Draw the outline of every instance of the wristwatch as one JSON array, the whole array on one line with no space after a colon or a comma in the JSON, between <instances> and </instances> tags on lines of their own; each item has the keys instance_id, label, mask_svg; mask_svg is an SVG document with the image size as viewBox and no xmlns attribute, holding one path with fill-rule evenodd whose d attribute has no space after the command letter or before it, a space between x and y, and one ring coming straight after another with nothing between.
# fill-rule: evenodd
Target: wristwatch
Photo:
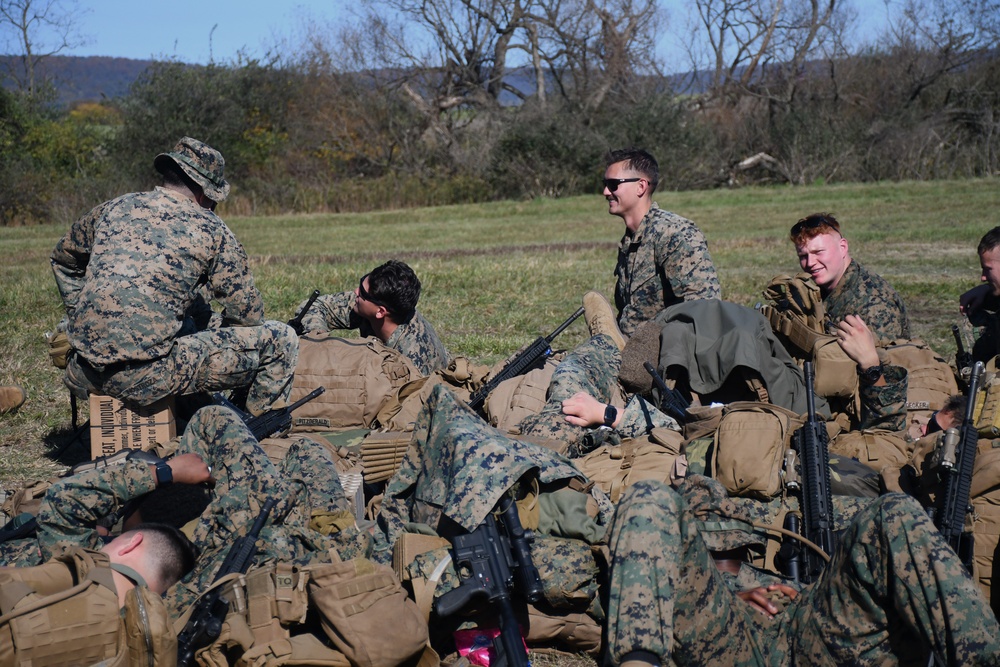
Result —
<instances>
[{"instance_id":1,"label":"wristwatch","mask_svg":"<svg viewBox=\"0 0 1000 667\"><path fill-rule=\"evenodd\" d=\"M612 427L617 419L618 413L618 409L611 405L607 404L605 409L604 416L604 425L608 427Z\"/></svg>"},{"instance_id":2,"label":"wristwatch","mask_svg":"<svg viewBox=\"0 0 1000 667\"><path fill-rule=\"evenodd\" d=\"M165 460L160 460L155 465L155 469L157 484L158 487L166 486L173 482L172 470Z\"/></svg>"},{"instance_id":3,"label":"wristwatch","mask_svg":"<svg viewBox=\"0 0 1000 667\"><path fill-rule=\"evenodd\" d=\"M870 385L875 384L883 374L883 367L881 363L863 370L859 365L858 370L859 379L865 384Z\"/></svg>"}]
</instances>

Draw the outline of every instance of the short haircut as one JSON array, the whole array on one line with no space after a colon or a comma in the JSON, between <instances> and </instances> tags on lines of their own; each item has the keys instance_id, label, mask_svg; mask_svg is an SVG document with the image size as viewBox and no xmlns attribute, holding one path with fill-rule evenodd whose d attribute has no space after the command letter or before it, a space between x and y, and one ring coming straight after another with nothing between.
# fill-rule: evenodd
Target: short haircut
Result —
<instances>
[{"instance_id":1,"label":"short haircut","mask_svg":"<svg viewBox=\"0 0 1000 667\"><path fill-rule=\"evenodd\" d=\"M955 394L950 396L941 409L940 412L945 412L954 415L957 421L964 419L967 405L967 397L962 394Z\"/></svg>"},{"instance_id":2,"label":"short haircut","mask_svg":"<svg viewBox=\"0 0 1000 667\"><path fill-rule=\"evenodd\" d=\"M627 168L642 175L650 183L650 192L655 192L659 179L658 162L651 154L644 150L636 148L624 148L610 151L605 158L606 168L620 162L627 162Z\"/></svg>"},{"instance_id":3,"label":"short haircut","mask_svg":"<svg viewBox=\"0 0 1000 667\"><path fill-rule=\"evenodd\" d=\"M799 220L790 230L790 239L796 247L805 245L811 239L823 234L832 233L841 234L840 224L832 214L820 212L810 215Z\"/></svg>"},{"instance_id":4,"label":"short haircut","mask_svg":"<svg viewBox=\"0 0 1000 667\"><path fill-rule=\"evenodd\" d=\"M143 540L147 545L145 553L149 555L151 572L167 589L192 570L197 559L195 547L188 538L175 527L159 523L144 523L133 529L122 534L126 536L137 532L143 534Z\"/></svg>"},{"instance_id":5,"label":"short haircut","mask_svg":"<svg viewBox=\"0 0 1000 667\"><path fill-rule=\"evenodd\" d=\"M982 238L977 249L978 254L981 255L989 251L996 249L1000 244L1000 226L997 226L986 233Z\"/></svg>"},{"instance_id":6,"label":"short haircut","mask_svg":"<svg viewBox=\"0 0 1000 667\"><path fill-rule=\"evenodd\" d=\"M368 275L368 292L372 301L382 304L389 312L396 323L402 324L410 321L415 313L421 290L421 284L414 271L406 263L396 260L390 260L371 271Z\"/></svg>"}]
</instances>

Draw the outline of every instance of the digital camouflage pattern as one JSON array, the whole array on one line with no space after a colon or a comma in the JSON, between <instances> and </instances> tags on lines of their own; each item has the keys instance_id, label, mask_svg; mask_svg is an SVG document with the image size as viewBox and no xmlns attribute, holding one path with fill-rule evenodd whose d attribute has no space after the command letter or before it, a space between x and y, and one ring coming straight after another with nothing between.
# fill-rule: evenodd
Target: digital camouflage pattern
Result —
<instances>
[{"instance_id":1,"label":"digital camouflage pattern","mask_svg":"<svg viewBox=\"0 0 1000 667\"><path fill-rule=\"evenodd\" d=\"M971 351L974 361L981 361L985 364L994 358L1000 351L1000 298L996 295L988 294L978 309L969 313L968 318L969 326L974 330L975 339Z\"/></svg>"},{"instance_id":2,"label":"digital camouflage pattern","mask_svg":"<svg viewBox=\"0 0 1000 667\"><path fill-rule=\"evenodd\" d=\"M64 382L79 396L97 392L147 405L166 396L249 387L245 406L251 413L258 414L280 401L287 403L291 391L293 374L298 358L298 340L292 328L281 322L266 321L259 327L230 327L200 332L176 338L167 355L156 360L95 368L75 354L69 358Z\"/></svg>"},{"instance_id":3,"label":"digital camouflage pattern","mask_svg":"<svg viewBox=\"0 0 1000 667\"><path fill-rule=\"evenodd\" d=\"M386 487L375 535L375 560L389 564L394 543L410 523L425 524L435 531L444 517L470 532L475 529L503 496L529 472L537 471L538 480L542 485L575 478L586 483L586 478L566 459L553 451L508 437L484 422L442 384L433 387L416 420L413 441L398 470Z\"/></svg>"},{"instance_id":4,"label":"digital camouflage pattern","mask_svg":"<svg viewBox=\"0 0 1000 667\"><path fill-rule=\"evenodd\" d=\"M719 573L701 534L704 527L685 501L687 481L679 493L658 482L644 481L632 486L619 504L610 534L611 563L607 634L609 661L616 666L629 652L642 651L658 658L661 664L692 665L859 665L892 664L914 660L925 665L929 646L947 665L996 664L1000 655L1000 627L978 589L918 503L902 494L891 494L873 501L850 522L824 574L771 620L737 597L732 585L746 585L749 580Z\"/></svg>"},{"instance_id":5,"label":"digital camouflage pattern","mask_svg":"<svg viewBox=\"0 0 1000 667\"><path fill-rule=\"evenodd\" d=\"M172 161L182 169L185 174L201 187L205 195L217 203L224 201L230 192L230 185L224 177L225 160L221 153L201 141L188 137L182 137L171 152L158 154L154 160L154 166L163 174L164 161Z\"/></svg>"},{"instance_id":6,"label":"digital camouflage pattern","mask_svg":"<svg viewBox=\"0 0 1000 667\"><path fill-rule=\"evenodd\" d=\"M869 429L882 429L892 431L904 431L907 426L906 400L908 384L908 373L904 367L885 364L883 368L883 377L887 383L883 386L870 385L863 383L858 384L861 407L861 416L857 426L858 430Z\"/></svg>"},{"instance_id":7,"label":"digital camouflage pattern","mask_svg":"<svg viewBox=\"0 0 1000 667\"><path fill-rule=\"evenodd\" d=\"M437 370L447 368L449 361L449 355L444 345L429 322L417 311L409 322L398 325L385 343L387 347L396 350L410 359L425 377ZM369 323L354 311L356 295L353 291L319 296L302 319L304 332L319 331L325 332L341 329L356 329L360 331L360 335L366 337L374 335ZM296 314L305 306L305 300L297 307Z\"/></svg>"},{"instance_id":8,"label":"digital camouflage pattern","mask_svg":"<svg viewBox=\"0 0 1000 667\"><path fill-rule=\"evenodd\" d=\"M369 537L352 527L328 536L310 528L318 518L352 513L327 448L305 437L293 438L282 463L275 467L234 411L211 405L196 412L176 445L176 453L197 452L211 467L215 483L211 502L189 533L200 554L195 569L166 593L166 603L175 618L212 582L234 540L247 532L268 497L279 500L257 543L257 566L276 559L298 563L330 562L332 551L345 560L366 554L370 546ZM47 493L39 511L37 540L41 558L36 562L20 562L16 564L37 564L77 547L99 549L102 544L94 527L99 520L130 500L156 489L155 474L150 464L133 459L116 466L84 471L56 482Z\"/></svg>"},{"instance_id":9,"label":"digital camouflage pattern","mask_svg":"<svg viewBox=\"0 0 1000 667\"><path fill-rule=\"evenodd\" d=\"M203 313L208 298L223 306L221 324L227 327L255 327L263 324L264 310L262 298L254 283L245 250L221 219L182 194L159 186L154 191L128 194L98 206L75 222L51 253L51 264L67 313L66 331L80 372L82 366L93 372L89 382L102 392L147 405L171 393L165 378L154 383L149 374L142 376L141 364L174 355L174 368L156 368L153 375L176 371L190 379L200 371L179 366L206 360L202 350L191 354L179 353L174 347L181 334L188 332L196 312ZM247 341L240 341L214 356L212 370L204 372L221 380L209 389L237 386L235 382L254 381L255 356L266 354L259 346L246 349ZM287 395L294 358L294 335L282 338L277 356L283 357L289 375L272 387L257 386L255 394L268 396L266 403L247 406L258 410ZM212 346L212 333L203 333L200 342ZM219 338L219 347L235 342Z\"/></svg>"},{"instance_id":10,"label":"digital camouflage pattern","mask_svg":"<svg viewBox=\"0 0 1000 667\"><path fill-rule=\"evenodd\" d=\"M568 422L562 412L562 402L578 392L585 392L605 403L620 403L624 394L618 380L621 363L621 352L608 335L600 334L586 341L567 354L555 369L547 391L547 401L540 413L526 417L517 425L522 435L566 442L571 445L579 442L592 429L574 425ZM649 433L657 426L679 431L680 428L674 419L660 412L639 395L628 396L616 430L622 438L637 438Z\"/></svg>"},{"instance_id":11,"label":"digital camouflage pattern","mask_svg":"<svg viewBox=\"0 0 1000 667\"><path fill-rule=\"evenodd\" d=\"M712 261L704 235L692 221L662 209L654 203L634 234L628 232L621 238L616 269L615 304L619 311L618 323L622 333L629 337L643 322L653 319L657 313L667 307L683 301L721 298L721 290L716 270Z\"/></svg>"},{"instance_id":12,"label":"digital camouflage pattern","mask_svg":"<svg viewBox=\"0 0 1000 667\"><path fill-rule=\"evenodd\" d=\"M910 326L905 306L900 296L886 280L878 275L870 272L853 259L837 284L823 299L827 320L827 333L833 333L833 327L848 315L852 314L862 318L877 340L910 339Z\"/></svg>"}]
</instances>

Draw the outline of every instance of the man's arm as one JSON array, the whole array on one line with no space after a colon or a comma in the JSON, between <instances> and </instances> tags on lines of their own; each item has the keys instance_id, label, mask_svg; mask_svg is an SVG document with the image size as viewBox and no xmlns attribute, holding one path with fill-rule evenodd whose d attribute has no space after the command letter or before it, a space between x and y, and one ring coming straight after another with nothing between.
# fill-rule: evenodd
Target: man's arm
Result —
<instances>
[{"instance_id":1,"label":"man's arm","mask_svg":"<svg viewBox=\"0 0 1000 667\"><path fill-rule=\"evenodd\" d=\"M670 233L662 239L663 243L658 243L656 250L656 265L669 282L670 287L676 297L684 301L721 298L721 289L715 266L710 255L704 234L691 221L684 221L687 223L674 233Z\"/></svg>"},{"instance_id":2,"label":"man's arm","mask_svg":"<svg viewBox=\"0 0 1000 667\"><path fill-rule=\"evenodd\" d=\"M102 545L96 529L97 521L110 514L118 507L131 500L154 490L157 486L157 477L154 466L143 460L128 460L119 464L84 471L58 481L50 487L42 501L37 517L39 546L44 560L57 556L70 548L79 547L98 549ZM174 483L197 484L211 480L211 476L204 461L197 454L184 454L168 460Z\"/></svg>"},{"instance_id":3,"label":"man's arm","mask_svg":"<svg viewBox=\"0 0 1000 667\"><path fill-rule=\"evenodd\" d=\"M859 390L861 402L861 429L876 428L902 432L906 427L906 413L907 371L901 367L882 363L878 354L873 335L863 320L855 315L849 315L837 325L834 332L842 349L857 365L859 376ZM873 372L880 367L881 371L877 378L866 377Z\"/></svg>"},{"instance_id":4,"label":"man's arm","mask_svg":"<svg viewBox=\"0 0 1000 667\"><path fill-rule=\"evenodd\" d=\"M72 314L85 281L85 276L94 241L94 226L96 221L103 216L107 203L95 208L74 223L64 237L57 243L50 256L50 261L56 282L67 313Z\"/></svg>"},{"instance_id":5,"label":"man's arm","mask_svg":"<svg viewBox=\"0 0 1000 667\"><path fill-rule=\"evenodd\" d=\"M352 291L319 296L302 319L303 331L308 332L314 331L323 332L341 329L359 329L361 320L353 311L356 296ZM307 303L303 301L296 309L296 314Z\"/></svg>"},{"instance_id":6,"label":"man's arm","mask_svg":"<svg viewBox=\"0 0 1000 667\"><path fill-rule=\"evenodd\" d=\"M262 296L255 285L246 251L232 233L220 220L219 222L223 229L208 281L212 297L223 306L222 317L223 326L259 326L264 321L264 308Z\"/></svg>"}]
</instances>

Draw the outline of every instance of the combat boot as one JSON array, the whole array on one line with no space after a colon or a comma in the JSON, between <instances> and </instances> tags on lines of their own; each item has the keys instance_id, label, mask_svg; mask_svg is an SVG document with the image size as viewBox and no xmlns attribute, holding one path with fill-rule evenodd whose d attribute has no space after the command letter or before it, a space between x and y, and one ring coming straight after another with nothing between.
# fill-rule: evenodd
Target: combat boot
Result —
<instances>
[{"instance_id":1,"label":"combat boot","mask_svg":"<svg viewBox=\"0 0 1000 667\"><path fill-rule=\"evenodd\" d=\"M5 414L19 408L26 401L26 392L19 386L13 386L0 386L0 414Z\"/></svg>"},{"instance_id":2,"label":"combat boot","mask_svg":"<svg viewBox=\"0 0 1000 667\"><path fill-rule=\"evenodd\" d=\"M623 350L626 343L625 338L619 328L611 305L601 293L596 291L588 291L583 298L583 304L585 311L585 318L592 336L602 334L609 335L619 350Z\"/></svg>"}]
</instances>

